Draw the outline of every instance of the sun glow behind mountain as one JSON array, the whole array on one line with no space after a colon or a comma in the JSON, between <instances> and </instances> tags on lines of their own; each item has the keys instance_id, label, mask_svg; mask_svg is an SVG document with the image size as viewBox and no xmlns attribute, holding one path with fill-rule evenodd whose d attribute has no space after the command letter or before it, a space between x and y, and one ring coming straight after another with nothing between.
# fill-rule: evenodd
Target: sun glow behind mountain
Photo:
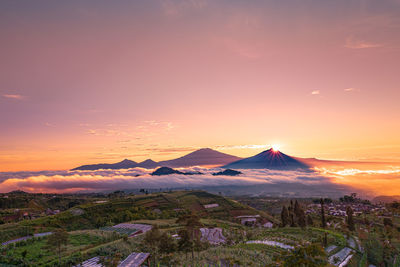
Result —
<instances>
[{"instance_id":1,"label":"sun glow behind mountain","mask_svg":"<svg viewBox=\"0 0 400 267\"><path fill-rule=\"evenodd\" d=\"M280 145L278 144L272 144L271 147L274 153L275 152L279 152L280 148Z\"/></svg>"}]
</instances>

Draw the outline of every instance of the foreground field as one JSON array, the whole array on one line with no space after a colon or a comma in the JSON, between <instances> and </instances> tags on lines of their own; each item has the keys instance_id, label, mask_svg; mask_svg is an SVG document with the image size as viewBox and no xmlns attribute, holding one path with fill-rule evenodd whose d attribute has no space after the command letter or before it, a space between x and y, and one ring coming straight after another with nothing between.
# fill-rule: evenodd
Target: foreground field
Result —
<instances>
[{"instance_id":1,"label":"foreground field","mask_svg":"<svg viewBox=\"0 0 400 267\"><path fill-rule=\"evenodd\" d=\"M172 192L133 196L129 195L86 202L53 216L0 225L0 236L3 242L33 234L47 232L56 233L65 228L68 237L58 250L57 241L52 240L52 235L31 238L1 247L0 262L2 266L72 266L97 256L103 260L106 266L114 266L133 252L148 252L151 266L291 266L305 255L319 263L305 266L337 266L366 267L371 265L399 267L400 261L397 255L400 250L398 218L386 219L384 224L382 218L372 213L364 217L370 222L366 224L357 219L355 230L349 230L345 217L327 216L328 226L321 228L321 217L317 213L309 216L307 224L300 228L298 224L283 226L279 216L273 216L228 198L199 191L178 191ZM150 231L143 233L133 230L114 228L119 223L149 226ZM214 238L218 243L211 243L202 237L203 232L219 233L220 237ZM263 227L265 222L270 222L272 228ZM288 204L287 200L283 200L283 205ZM274 207L280 205L274 201ZM251 224L242 222L250 220Z\"/></svg>"}]
</instances>

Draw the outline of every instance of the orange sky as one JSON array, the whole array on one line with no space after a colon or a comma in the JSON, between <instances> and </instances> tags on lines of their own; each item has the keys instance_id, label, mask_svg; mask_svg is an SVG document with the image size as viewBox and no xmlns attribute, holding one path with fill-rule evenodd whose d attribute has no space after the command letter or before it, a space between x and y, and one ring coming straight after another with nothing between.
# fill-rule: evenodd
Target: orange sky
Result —
<instances>
[{"instance_id":1,"label":"orange sky","mask_svg":"<svg viewBox=\"0 0 400 267\"><path fill-rule=\"evenodd\" d=\"M203 147L208 147L240 156L250 156L275 143L280 144L283 152L295 156L337 159L400 159L400 79L398 68L400 60L400 3L396 0L338 0L333 4L329 1L251 1L163 0L132 2L120 1L66 1L50 1L20 2L6 0L0 2L0 171L56 169L69 169L82 164L119 161L126 157L137 161L149 158L159 160L173 158Z\"/></svg>"}]
</instances>

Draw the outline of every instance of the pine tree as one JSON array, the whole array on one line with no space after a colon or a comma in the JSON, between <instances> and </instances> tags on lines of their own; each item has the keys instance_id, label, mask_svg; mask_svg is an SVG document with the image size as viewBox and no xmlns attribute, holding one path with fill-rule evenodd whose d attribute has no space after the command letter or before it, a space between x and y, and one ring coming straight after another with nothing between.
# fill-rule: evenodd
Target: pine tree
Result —
<instances>
[{"instance_id":1,"label":"pine tree","mask_svg":"<svg viewBox=\"0 0 400 267\"><path fill-rule=\"evenodd\" d=\"M296 199L294 207L294 212L296 219L297 224L301 227L304 228L306 226L306 222L305 213L301 206L300 205Z\"/></svg>"},{"instance_id":2,"label":"pine tree","mask_svg":"<svg viewBox=\"0 0 400 267\"><path fill-rule=\"evenodd\" d=\"M300 207L299 215L297 219L298 225L302 228L306 227L306 218L304 210L301 208Z\"/></svg>"},{"instance_id":3,"label":"pine tree","mask_svg":"<svg viewBox=\"0 0 400 267\"><path fill-rule=\"evenodd\" d=\"M322 228L326 228L326 222L324 208L324 201L321 197L320 201L321 207L321 226Z\"/></svg>"},{"instance_id":4,"label":"pine tree","mask_svg":"<svg viewBox=\"0 0 400 267\"><path fill-rule=\"evenodd\" d=\"M301 209L299 204L297 200L296 199L294 206L294 212L297 218L298 217L299 217L301 212L300 209Z\"/></svg>"},{"instance_id":5,"label":"pine tree","mask_svg":"<svg viewBox=\"0 0 400 267\"><path fill-rule=\"evenodd\" d=\"M289 217L290 227L295 227L296 225L295 217L294 212L294 207L292 199L290 202L290 205L288 209Z\"/></svg>"},{"instance_id":6,"label":"pine tree","mask_svg":"<svg viewBox=\"0 0 400 267\"><path fill-rule=\"evenodd\" d=\"M309 226L313 226L314 222L313 224L313 220L310 214L308 214L307 219L307 225Z\"/></svg>"},{"instance_id":7,"label":"pine tree","mask_svg":"<svg viewBox=\"0 0 400 267\"><path fill-rule=\"evenodd\" d=\"M295 217L293 212L290 212L290 223L291 221L290 225L291 227L295 227L296 226Z\"/></svg>"},{"instance_id":8,"label":"pine tree","mask_svg":"<svg viewBox=\"0 0 400 267\"><path fill-rule=\"evenodd\" d=\"M354 231L355 230L355 226L353 218L353 211L351 207L349 205L346 209L347 219L347 224L348 228L350 231Z\"/></svg>"},{"instance_id":9,"label":"pine tree","mask_svg":"<svg viewBox=\"0 0 400 267\"><path fill-rule=\"evenodd\" d=\"M287 208L285 207L287 206L283 206L281 213L281 217L282 227L284 227L289 224L289 213Z\"/></svg>"},{"instance_id":10,"label":"pine tree","mask_svg":"<svg viewBox=\"0 0 400 267\"><path fill-rule=\"evenodd\" d=\"M327 247L328 241L327 237L327 233L325 231L324 234L323 243L324 247Z\"/></svg>"}]
</instances>

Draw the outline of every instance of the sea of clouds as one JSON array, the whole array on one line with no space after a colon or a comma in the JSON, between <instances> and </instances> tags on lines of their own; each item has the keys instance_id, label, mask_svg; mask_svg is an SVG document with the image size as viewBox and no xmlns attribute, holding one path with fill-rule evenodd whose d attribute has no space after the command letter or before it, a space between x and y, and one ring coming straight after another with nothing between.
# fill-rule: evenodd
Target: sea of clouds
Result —
<instances>
[{"instance_id":1,"label":"sea of clouds","mask_svg":"<svg viewBox=\"0 0 400 267\"><path fill-rule=\"evenodd\" d=\"M177 169L183 172L201 172L203 175L181 175L177 174L158 176L152 176L153 169L136 168L119 170L73 171L64 170L54 171L40 171L0 172L0 194L16 190L22 190L28 192L57 193L92 192L104 192L116 190L130 190L134 191L142 188L147 189L204 189L214 192L226 192L227 194L278 195L282 196L296 194L300 197L317 196L341 196L346 193L356 192L366 197L372 197L376 195L400 195L400 166L381 169L367 169L361 170L352 168L337 170L322 168L316 168L312 171L283 171L263 169L240 170L243 174L236 176L214 176L213 173L223 170L219 168L194 167Z\"/></svg>"},{"instance_id":2,"label":"sea of clouds","mask_svg":"<svg viewBox=\"0 0 400 267\"><path fill-rule=\"evenodd\" d=\"M21 172L4 172L0 173L0 192L8 192L14 190L23 190L29 192L66 192L89 191L101 191L123 189L154 188L196 188L218 186L243 186L263 184L288 183L315 184L330 184L332 179L328 176L323 176L316 172L293 171L257 170L240 170L243 174L236 176L215 176L211 174L222 170L217 168L190 167L192 168L180 168L179 170L185 172L199 171L204 175L182 175L176 174L160 176L152 176L151 173L155 170L138 168L119 170L74 171L51 171Z\"/></svg>"}]
</instances>

